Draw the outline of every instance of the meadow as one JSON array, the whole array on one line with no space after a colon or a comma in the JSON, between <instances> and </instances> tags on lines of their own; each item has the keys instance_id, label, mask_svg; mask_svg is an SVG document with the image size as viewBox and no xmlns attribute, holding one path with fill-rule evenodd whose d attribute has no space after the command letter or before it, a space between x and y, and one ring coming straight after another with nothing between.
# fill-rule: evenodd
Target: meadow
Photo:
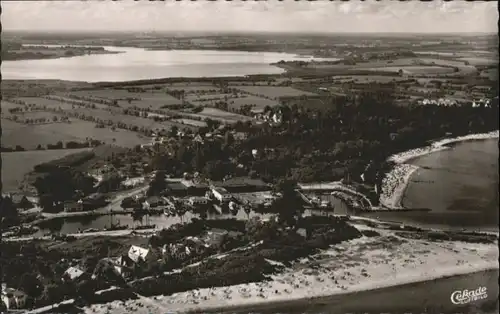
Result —
<instances>
[{"instance_id":1,"label":"meadow","mask_svg":"<svg viewBox=\"0 0 500 314\"><path fill-rule=\"evenodd\" d=\"M204 110L199 113L195 114L188 114L191 116L195 117L208 118L226 123L235 123L238 121L248 121L253 119L249 117L237 114L214 108L209 108L207 107L202 109Z\"/></svg>"},{"instance_id":2,"label":"meadow","mask_svg":"<svg viewBox=\"0 0 500 314\"><path fill-rule=\"evenodd\" d=\"M198 127L205 127L207 126L206 122L202 121L195 120L189 119L174 119L173 122L182 123L180 124L186 125Z\"/></svg>"},{"instance_id":3,"label":"meadow","mask_svg":"<svg viewBox=\"0 0 500 314\"><path fill-rule=\"evenodd\" d=\"M40 97L17 97L16 100L25 102L28 105L46 106L48 108L54 109L71 110L73 107L73 105L67 103L62 101ZM22 105L17 105L18 108ZM2 102L2 106L3 108L3 104Z\"/></svg>"},{"instance_id":4,"label":"meadow","mask_svg":"<svg viewBox=\"0 0 500 314\"><path fill-rule=\"evenodd\" d=\"M2 119L2 136L1 138L3 147L15 147L17 144L27 150L34 150L39 145L45 148L49 144L55 144L59 141L63 142L81 140L78 136L66 133L59 132L59 130L65 128L64 123L37 125L26 125ZM80 132L76 129L75 135Z\"/></svg>"},{"instance_id":5,"label":"meadow","mask_svg":"<svg viewBox=\"0 0 500 314\"><path fill-rule=\"evenodd\" d=\"M18 144L27 150L33 150L39 145L45 148L47 144L55 144L59 141L65 143L69 141L84 141L88 138L102 141L106 143L124 147L131 147L149 142L150 139L142 136L135 132L120 129L112 130L108 128L96 128L94 123L70 118L71 123L56 123L37 125L25 125L2 119L2 146L7 147L14 147Z\"/></svg>"},{"instance_id":6,"label":"meadow","mask_svg":"<svg viewBox=\"0 0 500 314\"><path fill-rule=\"evenodd\" d=\"M65 149L57 150L35 151L17 152L1 153L2 163L2 169L1 176L3 187L3 192L16 192L19 186L22 182L26 174L33 171L34 166L38 165L38 164L61 158L67 155L89 150L89 148L85 148L83 149Z\"/></svg>"},{"instance_id":7,"label":"meadow","mask_svg":"<svg viewBox=\"0 0 500 314\"><path fill-rule=\"evenodd\" d=\"M382 72L391 72L396 73L400 70L407 74L441 74L454 73L453 69L448 67L432 66L386 66L388 67L370 68L364 68L359 70L364 70Z\"/></svg>"},{"instance_id":8,"label":"meadow","mask_svg":"<svg viewBox=\"0 0 500 314\"><path fill-rule=\"evenodd\" d=\"M230 99L228 103L229 105L229 109L238 109L245 105L249 105L253 106L252 111L256 112L263 111L266 106L273 107L277 106L280 104L276 101L251 95L243 95L242 97Z\"/></svg>"},{"instance_id":9,"label":"meadow","mask_svg":"<svg viewBox=\"0 0 500 314\"><path fill-rule=\"evenodd\" d=\"M237 89L255 96L265 97L269 99L277 99L281 97L296 97L304 95L316 95L313 93L307 92L295 89L291 87L267 86L233 86Z\"/></svg>"},{"instance_id":10,"label":"meadow","mask_svg":"<svg viewBox=\"0 0 500 314\"><path fill-rule=\"evenodd\" d=\"M184 127L174 122L167 121L161 122L157 122L152 119L147 118L143 118L130 115L126 115L114 112L107 111L95 109L79 108L72 111L74 112L88 116L92 116L100 119L104 121L110 120L115 123L119 123L119 122L134 126L141 127L149 128L153 130L169 129L171 126L175 125L178 127Z\"/></svg>"},{"instance_id":11,"label":"meadow","mask_svg":"<svg viewBox=\"0 0 500 314\"><path fill-rule=\"evenodd\" d=\"M158 109L163 106L178 105L182 104L182 101L164 92L158 91L134 92L130 92L126 90L116 89L99 89L97 90L74 91L64 94L67 96L73 96L85 98L90 100L101 101L103 100L113 102L115 100L120 107L128 108L134 106L141 108L147 108Z\"/></svg>"}]
</instances>

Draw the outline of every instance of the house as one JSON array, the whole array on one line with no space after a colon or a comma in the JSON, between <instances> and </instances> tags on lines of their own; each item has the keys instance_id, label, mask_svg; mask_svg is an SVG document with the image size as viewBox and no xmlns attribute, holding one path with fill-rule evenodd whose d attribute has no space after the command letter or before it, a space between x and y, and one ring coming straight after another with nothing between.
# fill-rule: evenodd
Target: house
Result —
<instances>
[{"instance_id":1,"label":"house","mask_svg":"<svg viewBox=\"0 0 500 314\"><path fill-rule=\"evenodd\" d=\"M212 182L212 185L223 188L230 193L246 193L271 190L271 187L263 181L259 179L252 179L248 177L235 177L227 179L221 182L220 181L216 182Z\"/></svg>"},{"instance_id":2,"label":"house","mask_svg":"<svg viewBox=\"0 0 500 314\"><path fill-rule=\"evenodd\" d=\"M297 229L296 233L301 236L305 238L307 238L307 230L304 228L301 228Z\"/></svg>"},{"instance_id":3,"label":"house","mask_svg":"<svg viewBox=\"0 0 500 314\"><path fill-rule=\"evenodd\" d=\"M154 208L164 204L164 202L162 198L155 196L150 196L152 197L148 197L144 202L144 205L146 209L150 208Z\"/></svg>"},{"instance_id":4,"label":"house","mask_svg":"<svg viewBox=\"0 0 500 314\"><path fill-rule=\"evenodd\" d=\"M5 306L8 310L15 309L21 309L25 307L26 306L27 296L24 292L16 289L11 288L7 288L6 284L2 284L2 290L1 294L2 298L2 302L6 305Z\"/></svg>"},{"instance_id":5,"label":"house","mask_svg":"<svg viewBox=\"0 0 500 314\"><path fill-rule=\"evenodd\" d=\"M80 199L79 201L66 201L63 203L63 207L65 212L79 212L83 211L83 203Z\"/></svg>"},{"instance_id":6,"label":"house","mask_svg":"<svg viewBox=\"0 0 500 314\"><path fill-rule=\"evenodd\" d=\"M177 196L187 196L188 191L188 187L185 185L179 182L171 182L167 183L167 190L170 195Z\"/></svg>"},{"instance_id":7,"label":"house","mask_svg":"<svg viewBox=\"0 0 500 314\"><path fill-rule=\"evenodd\" d=\"M68 281L73 281L77 280L82 277L85 273L84 271L76 267L70 267L64 272L63 276L63 280Z\"/></svg>"},{"instance_id":8,"label":"house","mask_svg":"<svg viewBox=\"0 0 500 314\"><path fill-rule=\"evenodd\" d=\"M135 263L137 263L141 261L147 261L151 257L150 250L143 248L138 246L132 245L128 252L128 257Z\"/></svg>"},{"instance_id":9,"label":"house","mask_svg":"<svg viewBox=\"0 0 500 314\"><path fill-rule=\"evenodd\" d=\"M206 205L208 203L208 199L204 197L190 197L188 203L192 206L197 206Z\"/></svg>"},{"instance_id":10,"label":"house","mask_svg":"<svg viewBox=\"0 0 500 314\"><path fill-rule=\"evenodd\" d=\"M232 197L226 189L222 187L213 187L211 190L215 198L221 202L226 202L232 199Z\"/></svg>"},{"instance_id":11,"label":"house","mask_svg":"<svg viewBox=\"0 0 500 314\"><path fill-rule=\"evenodd\" d=\"M24 195L16 194L12 194L14 195L10 195L10 197L13 203L16 208L25 210L33 208L34 206L32 202L28 200L28 198Z\"/></svg>"}]
</instances>

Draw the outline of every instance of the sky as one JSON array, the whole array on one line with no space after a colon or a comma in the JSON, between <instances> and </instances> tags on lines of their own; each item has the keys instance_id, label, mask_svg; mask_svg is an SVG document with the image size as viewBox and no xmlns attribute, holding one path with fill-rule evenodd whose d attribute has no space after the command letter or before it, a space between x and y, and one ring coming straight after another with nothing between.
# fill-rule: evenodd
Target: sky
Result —
<instances>
[{"instance_id":1,"label":"sky","mask_svg":"<svg viewBox=\"0 0 500 314\"><path fill-rule=\"evenodd\" d=\"M2 11L1 20L3 30L56 31L169 31L204 32L221 31L244 32L324 32L341 33L345 32L362 33L368 32L429 33L438 33L497 32L498 11L496 1L486 2L479 1L467 2L459 0L447 2L443 1L419 2L421 1L395 2L387 0L380 2L370 0L366 2L355 1L345 2L334 1L298 2L287 0L281 2L270 0L266 2L220 1L211 2L202 0L195 2L186 1L176 2L168 0L164 2L132 1L2 1Z\"/></svg>"}]
</instances>

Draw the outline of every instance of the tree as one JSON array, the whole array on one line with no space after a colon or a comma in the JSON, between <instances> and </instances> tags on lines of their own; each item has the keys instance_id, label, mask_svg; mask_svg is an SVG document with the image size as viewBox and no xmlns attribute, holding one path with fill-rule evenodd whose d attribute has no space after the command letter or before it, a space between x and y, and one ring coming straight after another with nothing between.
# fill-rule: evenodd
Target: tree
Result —
<instances>
[{"instance_id":1,"label":"tree","mask_svg":"<svg viewBox=\"0 0 500 314\"><path fill-rule=\"evenodd\" d=\"M157 171L152 181L150 182L149 187L147 193L148 196L156 195L162 192L167 188L165 178L166 178L165 173L164 171Z\"/></svg>"},{"instance_id":2,"label":"tree","mask_svg":"<svg viewBox=\"0 0 500 314\"><path fill-rule=\"evenodd\" d=\"M39 204L42 209L46 212L53 212L54 210L54 198L49 194L41 194L39 198Z\"/></svg>"},{"instance_id":3,"label":"tree","mask_svg":"<svg viewBox=\"0 0 500 314\"><path fill-rule=\"evenodd\" d=\"M304 206L303 201L300 197L295 189L296 187L296 182L289 180L281 180L274 188L275 195L278 195L277 199L273 202L272 207L273 211L278 214L281 222L285 223L290 226L295 227L297 222L297 220L301 218L304 210Z\"/></svg>"}]
</instances>

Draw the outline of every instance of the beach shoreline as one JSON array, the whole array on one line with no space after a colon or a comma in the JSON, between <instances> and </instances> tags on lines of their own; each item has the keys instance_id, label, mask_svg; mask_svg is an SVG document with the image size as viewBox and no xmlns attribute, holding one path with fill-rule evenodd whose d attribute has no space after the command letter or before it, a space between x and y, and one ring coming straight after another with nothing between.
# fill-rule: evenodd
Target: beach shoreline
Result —
<instances>
[{"instance_id":1,"label":"beach shoreline","mask_svg":"<svg viewBox=\"0 0 500 314\"><path fill-rule=\"evenodd\" d=\"M114 314L123 313L125 308L140 313L158 313L166 310L178 313L201 313L240 312L272 310L293 305L312 305L330 302L360 292L374 292L423 282L427 282L482 272L498 270L498 251L496 243L476 244L454 241L443 241L439 242L403 237L392 231L377 229L381 235L374 238L364 237L348 241L310 257L299 260L293 265L276 274L270 276L270 281L259 282L212 288L203 288L166 295L159 295L126 301L115 301L104 304L96 304L85 308L85 313L109 313ZM375 230L367 226L355 224L361 230ZM386 249L385 244L391 247Z\"/></svg>"},{"instance_id":2,"label":"beach shoreline","mask_svg":"<svg viewBox=\"0 0 500 314\"><path fill-rule=\"evenodd\" d=\"M451 138L442 139L432 142L429 146L413 149L392 155L387 160L396 164L385 176L382 182L382 192L379 200L381 205L389 209L404 209L401 203L406 189L412 176L420 167L406 163L412 159L451 148L450 145L468 141L485 140L499 138L499 130L487 133L482 133L472 134Z\"/></svg>"}]
</instances>

